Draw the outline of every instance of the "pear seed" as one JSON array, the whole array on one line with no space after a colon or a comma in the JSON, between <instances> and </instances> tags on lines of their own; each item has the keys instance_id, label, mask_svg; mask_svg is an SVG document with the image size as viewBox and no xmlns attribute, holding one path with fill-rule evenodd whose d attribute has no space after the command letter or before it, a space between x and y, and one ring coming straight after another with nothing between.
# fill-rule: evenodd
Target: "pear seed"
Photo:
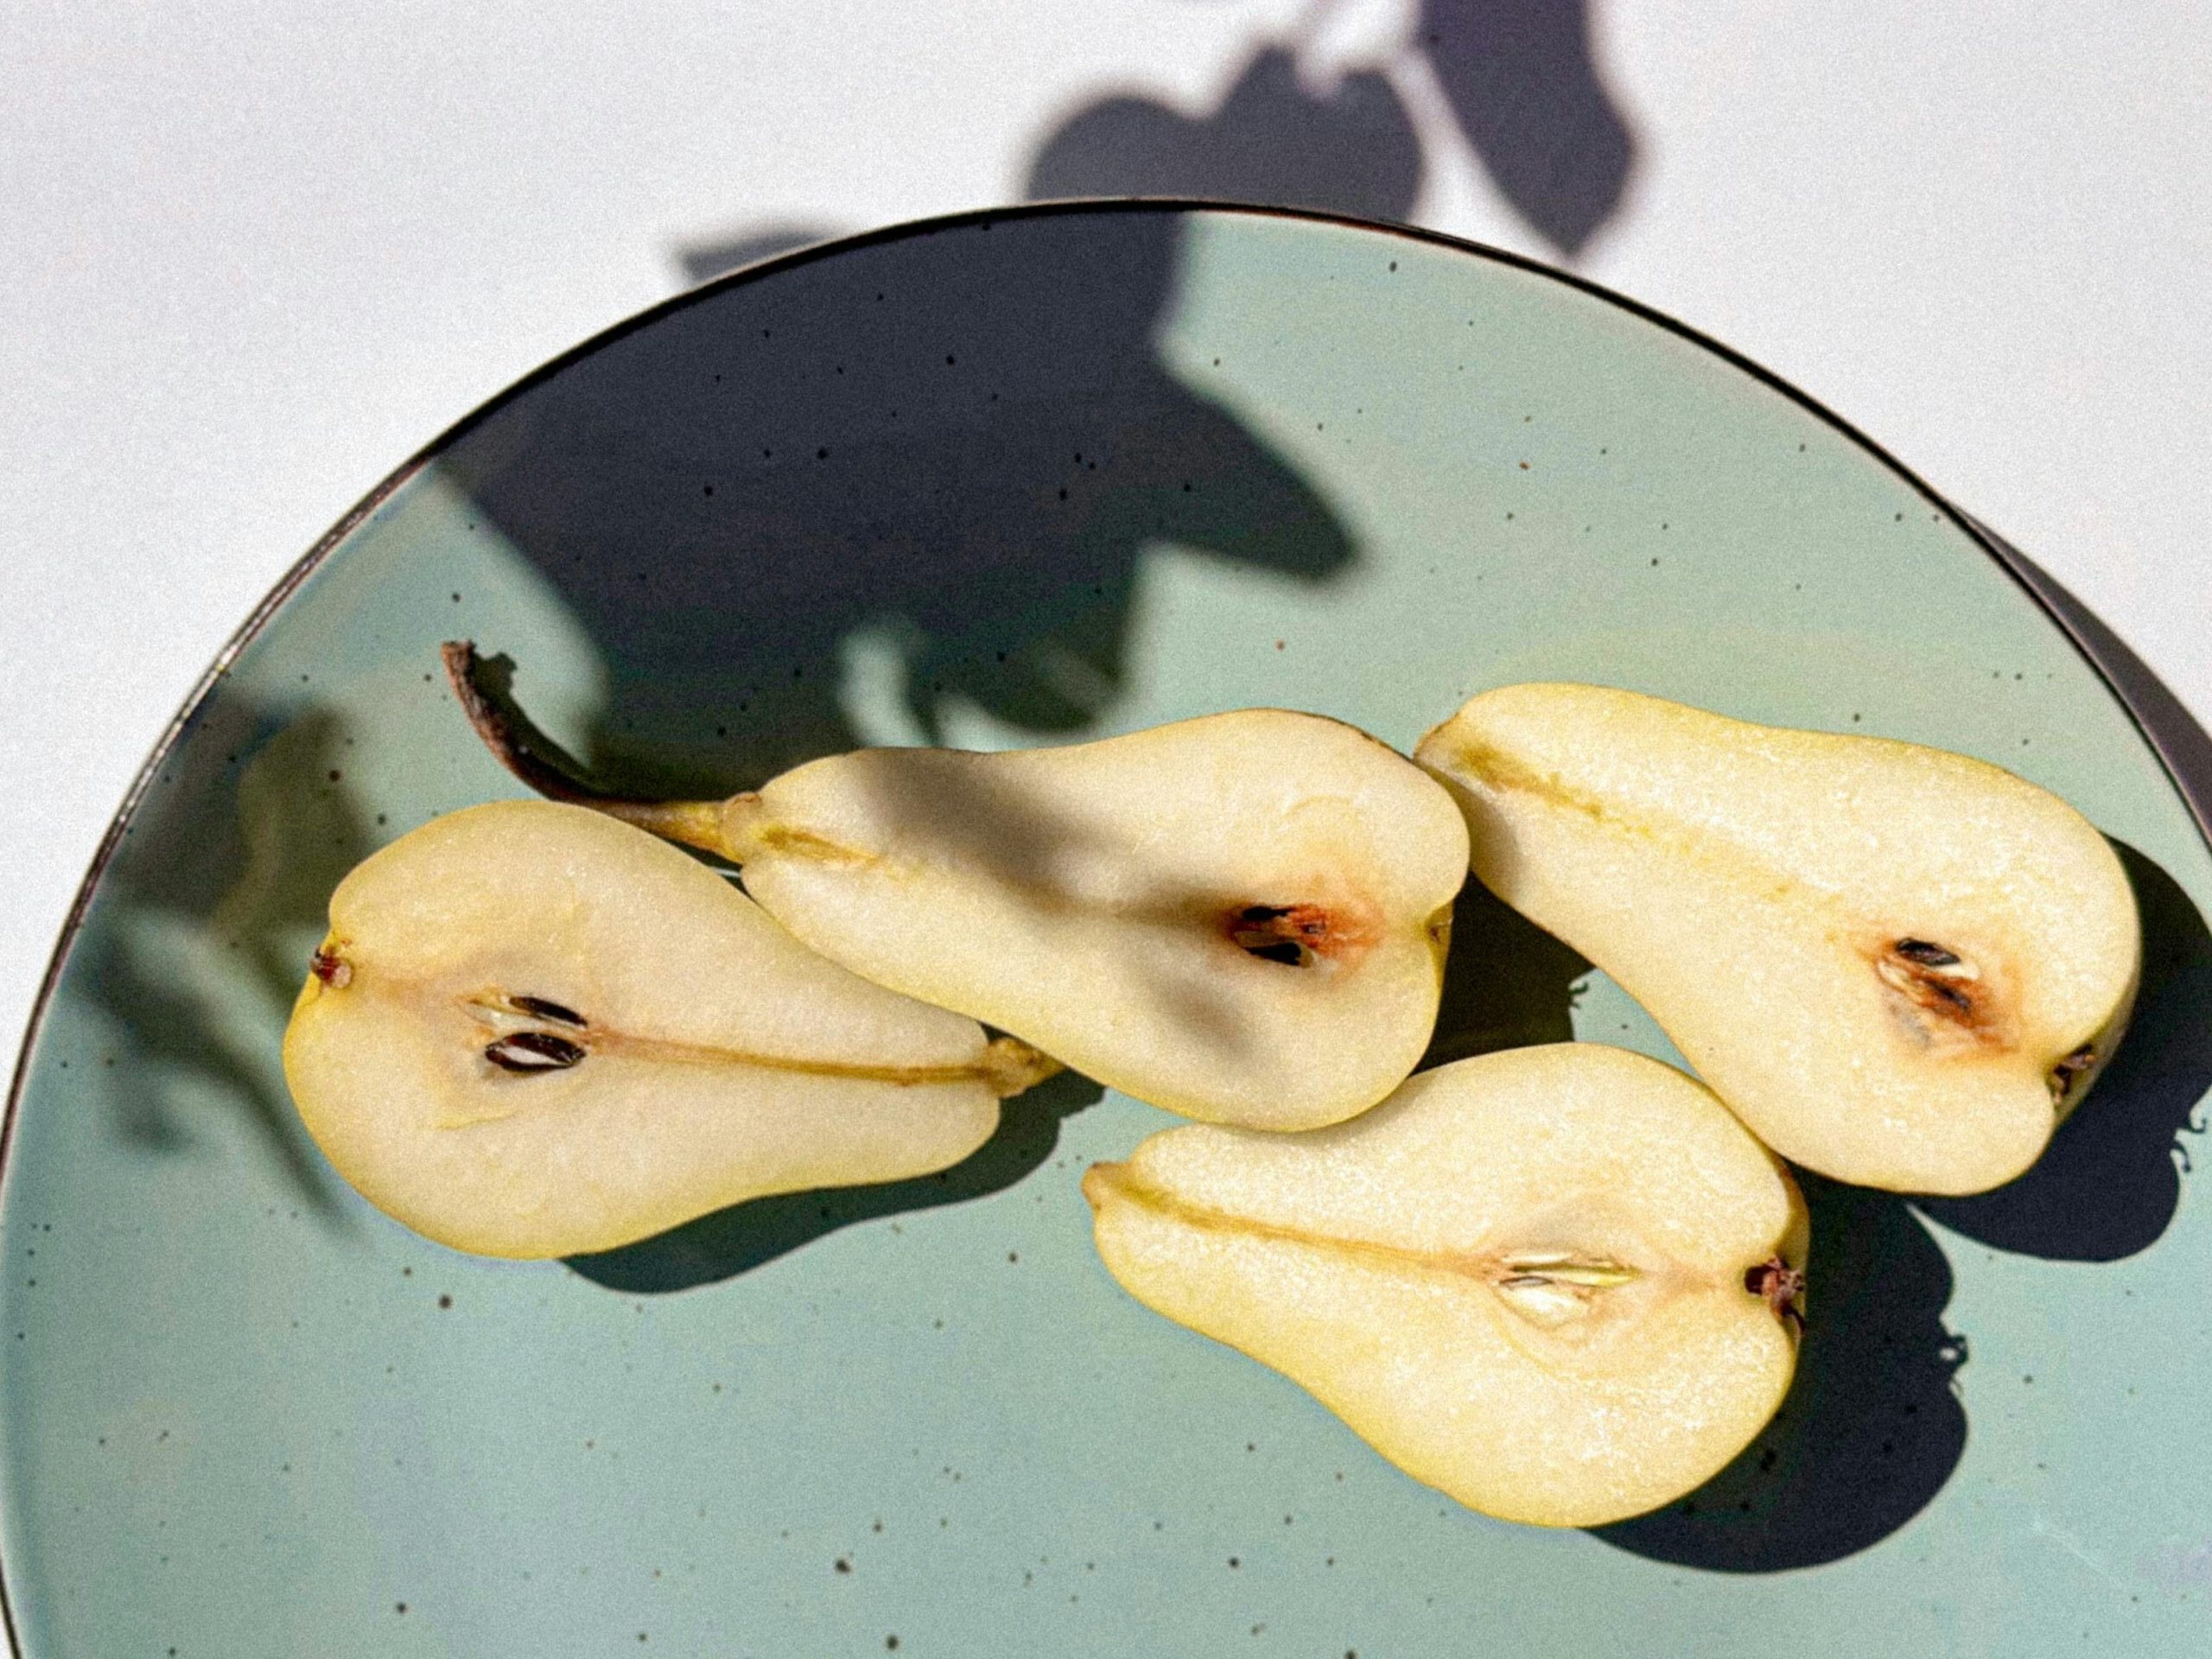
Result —
<instances>
[{"instance_id":1,"label":"pear seed","mask_svg":"<svg viewBox=\"0 0 2212 1659\"><path fill-rule=\"evenodd\" d=\"M1960 965L1961 959L1955 954L1939 945L1916 939L1908 938L1897 941L1892 948L1897 955L1923 966L1932 968L1942 968Z\"/></svg>"},{"instance_id":2,"label":"pear seed","mask_svg":"<svg viewBox=\"0 0 2212 1659\"><path fill-rule=\"evenodd\" d=\"M1564 1250L1522 1254L1504 1259L1502 1264L1513 1277L1499 1282L1508 1285L1517 1279L1538 1280L1592 1288L1610 1288L1634 1281L1639 1275L1636 1270L1608 1258L1582 1258Z\"/></svg>"},{"instance_id":3,"label":"pear seed","mask_svg":"<svg viewBox=\"0 0 2212 1659\"><path fill-rule=\"evenodd\" d=\"M504 1070L521 1075L566 1069L581 1062L588 1052L582 1046L550 1032L522 1031L501 1038L488 1045L483 1052L486 1058Z\"/></svg>"},{"instance_id":4,"label":"pear seed","mask_svg":"<svg viewBox=\"0 0 2212 1659\"><path fill-rule=\"evenodd\" d=\"M581 1015L565 1006L548 999L525 995L517 995L511 998L512 1006L518 1011L559 1024L582 1029L588 1023Z\"/></svg>"}]
</instances>

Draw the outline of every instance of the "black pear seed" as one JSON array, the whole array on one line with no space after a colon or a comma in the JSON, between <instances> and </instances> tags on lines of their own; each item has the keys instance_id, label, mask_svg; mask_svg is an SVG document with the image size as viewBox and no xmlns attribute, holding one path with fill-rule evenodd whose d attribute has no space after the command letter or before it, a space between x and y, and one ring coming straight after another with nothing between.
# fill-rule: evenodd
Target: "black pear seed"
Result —
<instances>
[{"instance_id":1,"label":"black pear seed","mask_svg":"<svg viewBox=\"0 0 2212 1659\"><path fill-rule=\"evenodd\" d=\"M489 1045L484 1051L486 1059L505 1070L517 1073L532 1073L567 1069L581 1062L588 1052L582 1046L550 1032L524 1031L505 1036Z\"/></svg>"},{"instance_id":2,"label":"black pear seed","mask_svg":"<svg viewBox=\"0 0 2212 1659\"><path fill-rule=\"evenodd\" d=\"M587 1021L581 1015L565 1006L544 998L524 995L516 995L511 1000L512 1007L518 1011L557 1023L578 1028L585 1027Z\"/></svg>"},{"instance_id":3,"label":"black pear seed","mask_svg":"<svg viewBox=\"0 0 2212 1659\"><path fill-rule=\"evenodd\" d=\"M1898 940L1892 948L1897 955L1920 965L1934 968L1956 966L1961 960L1956 955L1939 945L1918 939L1908 938Z\"/></svg>"}]
</instances>

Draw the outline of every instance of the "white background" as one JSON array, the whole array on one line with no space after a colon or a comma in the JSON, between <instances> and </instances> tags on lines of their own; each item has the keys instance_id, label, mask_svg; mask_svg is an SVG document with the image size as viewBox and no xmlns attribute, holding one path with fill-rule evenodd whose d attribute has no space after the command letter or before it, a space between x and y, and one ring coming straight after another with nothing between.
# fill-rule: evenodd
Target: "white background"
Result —
<instances>
[{"instance_id":1,"label":"white background","mask_svg":"<svg viewBox=\"0 0 2212 1659\"><path fill-rule=\"evenodd\" d=\"M1039 146L1071 113L1116 92L1154 98L1202 121L1264 42L1293 41L1318 98L1345 71L1386 61L1427 156L1416 220L1547 257L1560 256L1495 188L1408 43L1413 0L983 0L442 6L407 0L175 0L157 4L11 0L0 27L0 1035L12 1046L82 870L147 750L223 640L289 563L382 475L453 419L565 346L684 285L683 250L802 227L841 231L1020 197ZM1591 58L1637 149L1618 207L1572 261L1576 269L1722 338L1823 400L2035 556L2135 647L2202 718L2212 717L2212 16L2196 3L1929 5L1926 0L1591 0ZM1560 13L1558 0L1490 0L1488 10Z\"/></svg>"}]
</instances>

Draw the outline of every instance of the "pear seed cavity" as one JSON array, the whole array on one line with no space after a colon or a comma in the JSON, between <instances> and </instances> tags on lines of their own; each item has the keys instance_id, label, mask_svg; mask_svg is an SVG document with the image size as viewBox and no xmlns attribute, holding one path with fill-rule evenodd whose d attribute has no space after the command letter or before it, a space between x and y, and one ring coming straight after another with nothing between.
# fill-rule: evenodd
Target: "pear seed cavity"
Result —
<instances>
[{"instance_id":1,"label":"pear seed cavity","mask_svg":"<svg viewBox=\"0 0 2212 1659\"><path fill-rule=\"evenodd\" d=\"M1330 915L1319 906L1303 904L1284 906L1250 905L1234 912L1229 922L1230 938L1242 949L1256 958L1298 967L1310 966L1331 940Z\"/></svg>"},{"instance_id":2,"label":"pear seed cavity","mask_svg":"<svg viewBox=\"0 0 2212 1659\"><path fill-rule=\"evenodd\" d=\"M1876 974L1893 994L1893 1007L1904 1025L1924 1047L1955 1047L1961 1039L1974 1046L2002 1042L1989 988L1982 984L1980 967L1943 945L1913 937L1897 939L1873 959Z\"/></svg>"},{"instance_id":3,"label":"pear seed cavity","mask_svg":"<svg viewBox=\"0 0 2212 1659\"><path fill-rule=\"evenodd\" d=\"M1634 1282L1640 1276L1636 1270L1605 1257L1580 1257L1567 1251L1522 1252L1504 1258L1498 1263L1503 1275L1494 1281L1495 1287L1508 1307L1541 1329L1554 1330L1589 1314L1599 1293Z\"/></svg>"}]
</instances>

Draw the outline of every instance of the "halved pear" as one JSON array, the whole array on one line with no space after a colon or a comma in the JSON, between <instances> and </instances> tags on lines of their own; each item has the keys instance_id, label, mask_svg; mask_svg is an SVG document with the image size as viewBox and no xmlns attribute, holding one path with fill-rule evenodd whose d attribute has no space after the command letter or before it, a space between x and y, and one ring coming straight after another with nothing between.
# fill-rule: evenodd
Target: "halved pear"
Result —
<instances>
[{"instance_id":1,"label":"halved pear","mask_svg":"<svg viewBox=\"0 0 2212 1659\"><path fill-rule=\"evenodd\" d=\"M449 646L448 666L480 732L526 782L731 860L760 906L810 948L880 984L987 1021L1134 1097L1198 1119L1283 1129L1312 1128L1351 1117L1387 1096L1418 1062L1435 1023L1452 899L1466 878L1466 827L1449 794L1408 760L1349 724L1274 709L1224 713L1084 745L991 754L919 748L864 750L810 762L728 802L652 804L599 799L529 749L471 682L472 649Z\"/></svg>"},{"instance_id":2,"label":"halved pear","mask_svg":"<svg viewBox=\"0 0 2212 1659\"><path fill-rule=\"evenodd\" d=\"M1622 690L1574 684L1522 684L1479 695L1423 741L1417 756L1452 787L1471 819L1475 874L1499 896L1589 958L1642 1002L1702 1077L1764 1141L1791 1160L1847 1181L1907 1192L1968 1193L1995 1186L2028 1168L2113 1052L2133 1001L2141 936L2133 891L2113 850L2084 817L2054 795L1981 760L1899 741L1762 727Z\"/></svg>"},{"instance_id":3,"label":"halved pear","mask_svg":"<svg viewBox=\"0 0 2212 1659\"><path fill-rule=\"evenodd\" d=\"M1312 1392L1393 1464L1468 1506L1502 1518L1554 1526L1592 1526L1648 1510L1700 1485L1746 1445L1778 1408L1793 1375L1808 1232L1804 1204L1782 1167L1705 1089L1670 1067L1617 1048L1566 1044L1494 1052L1416 1075L1383 1104L1350 1123L1295 1138L1197 1126L1152 1136L1125 1163L1095 1166L1084 1178L1103 1261L1125 1290L1158 1312L1278 1370Z\"/></svg>"},{"instance_id":4,"label":"halved pear","mask_svg":"<svg viewBox=\"0 0 2212 1659\"><path fill-rule=\"evenodd\" d=\"M505 801L436 818L371 856L341 881L330 903L330 930L296 1006L283 1049L287 1080L307 1128L340 1174L378 1207L441 1243L492 1256L543 1257L612 1249L747 1198L814 1187L892 1180L948 1167L986 1141L998 1122L998 1102L1057 1068L1020 1043L987 1039L975 1021L882 989L805 950L715 872L663 842L600 814L556 804Z\"/></svg>"}]
</instances>

